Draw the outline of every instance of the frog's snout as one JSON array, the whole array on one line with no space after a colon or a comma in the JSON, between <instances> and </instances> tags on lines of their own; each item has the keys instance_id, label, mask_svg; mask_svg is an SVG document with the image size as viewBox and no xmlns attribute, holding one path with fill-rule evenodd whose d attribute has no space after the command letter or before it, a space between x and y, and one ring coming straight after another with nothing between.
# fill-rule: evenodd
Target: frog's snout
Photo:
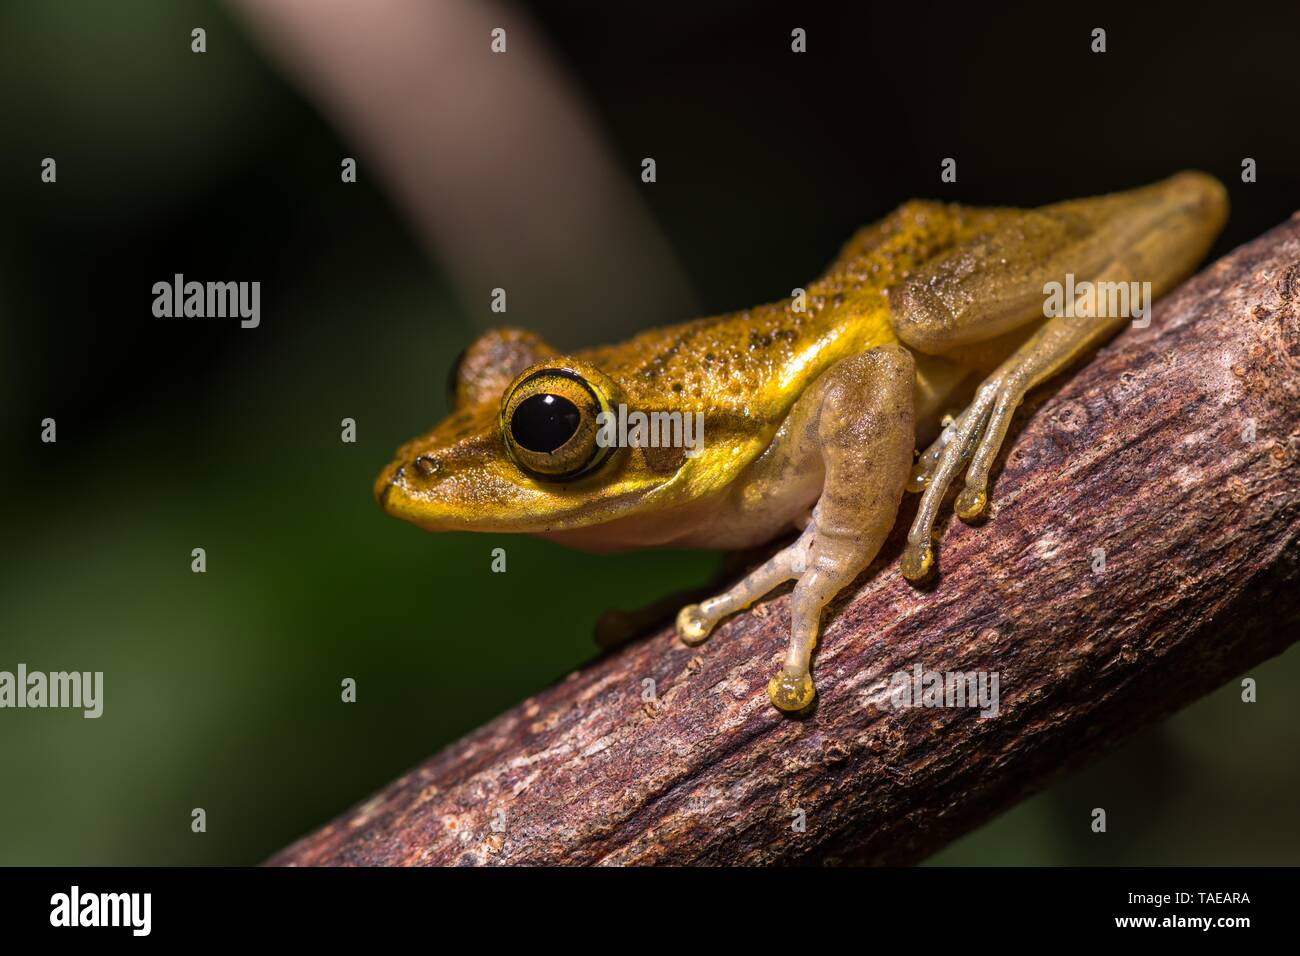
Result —
<instances>
[{"instance_id":1,"label":"frog's snout","mask_svg":"<svg viewBox=\"0 0 1300 956\"><path fill-rule=\"evenodd\" d=\"M514 516L525 507L512 498L504 482L494 480L488 471L480 467L460 469L457 462L440 455L422 452L400 455L383 469L374 482L373 493L376 502L385 514L414 524L428 531L480 530L495 526L510 531L518 523Z\"/></svg>"},{"instance_id":2,"label":"frog's snout","mask_svg":"<svg viewBox=\"0 0 1300 956\"><path fill-rule=\"evenodd\" d=\"M422 479L434 479L444 471L440 458L426 454L420 454L409 462L395 461L382 472L374 487L374 491L377 502L383 510L389 510L388 505L389 499L395 487L406 491L409 481L417 475ZM414 475L408 476L408 465Z\"/></svg>"},{"instance_id":3,"label":"frog's snout","mask_svg":"<svg viewBox=\"0 0 1300 956\"><path fill-rule=\"evenodd\" d=\"M441 523L429 520L437 509L424 497L423 480L433 476L437 471L421 460L424 456L419 458L394 461L385 468L376 480L373 489L375 499L381 510L390 516L419 524L430 530L442 530Z\"/></svg>"}]
</instances>

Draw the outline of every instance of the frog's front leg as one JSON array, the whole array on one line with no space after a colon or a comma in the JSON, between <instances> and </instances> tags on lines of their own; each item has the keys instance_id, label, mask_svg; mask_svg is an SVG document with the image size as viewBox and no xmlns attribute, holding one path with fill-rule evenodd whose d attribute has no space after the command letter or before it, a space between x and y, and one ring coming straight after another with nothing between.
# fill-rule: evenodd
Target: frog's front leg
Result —
<instances>
[{"instance_id":1,"label":"frog's front leg","mask_svg":"<svg viewBox=\"0 0 1300 956\"><path fill-rule=\"evenodd\" d=\"M816 695L809 667L824 606L872 561L893 525L910 467L915 436L913 397L915 369L911 354L898 346L885 346L845 360L828 369L796 403L755 473L748 476L740 494L778 496L783 485L820 467L824 474L821 495L801 536L725 593L682 609L677 618L677 633L688 645L702 642L721 618L747 606L787 580L797 579L791 601L791 634L784 663L767 688L772 703L785 712L808 708Z\"/></svg>"}]
</instances>

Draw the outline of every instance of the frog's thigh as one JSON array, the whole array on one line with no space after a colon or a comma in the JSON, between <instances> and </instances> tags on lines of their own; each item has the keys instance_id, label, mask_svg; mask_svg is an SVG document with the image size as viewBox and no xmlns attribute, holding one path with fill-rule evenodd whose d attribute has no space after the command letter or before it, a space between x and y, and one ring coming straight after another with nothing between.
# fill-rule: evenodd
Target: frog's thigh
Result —
<instances>
[{"instance_id":1,"label":"frog's thigh","mask_svg":"<svg viewBox=\"0 0 1300 956\"><path fill-rule=\"evenodd\" d=\"M678 633L686 643L701 643L721 618L743 608L787 580L797 579L791 602L791 635L783 667L769 685L769 696L776 706L789 712L803 709L812 702L815 692L809 670L823 607L871 562L894 523L911 462L914 439L913 387L915 372L912 356L903 348L887 346L844 360L825 372L794 406L775 459L793 466L816 454L825 470L824 487L807 526L799 538L722 595L682 609L677 622Z\"/></svg>"},{"instance_id":2,"label":"frog's thigh","mask_svg":"<svg viewBox=\"0 0 1300 956\"><path fill-rule=\"evenodd\" d=\"M989 228L926 262L897 287L891 295L891 323L902 342L925 354L960 356L963 351L1008 334L1044 318L1044 286L1050 282L1064 283L1068 273L1080 280L1093 278L1133 241L1132 231L1116 215L1116 199L1102 197L1061 206L1010 212ZM1136 210L1143 200L1133 199L1123 208Z\"/></svg>"}]
</instances>

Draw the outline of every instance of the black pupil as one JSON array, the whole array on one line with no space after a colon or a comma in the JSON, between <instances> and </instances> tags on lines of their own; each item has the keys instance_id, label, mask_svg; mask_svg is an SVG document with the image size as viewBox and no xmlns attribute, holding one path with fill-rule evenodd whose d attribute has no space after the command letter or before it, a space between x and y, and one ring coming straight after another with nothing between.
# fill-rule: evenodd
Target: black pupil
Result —
<instances>
[{"instance_id":1,"label":"black pupil","mask_svg":"<svg viewBox=\"0 0 1300 956\"><path fill-rule=\"evenodd\" d=\"M515 408L511 420L511 433L516 444L532 452L549 453L559 448L571 439L578 429L580 422L580 412L572 402L561 396L549 394L536 394L524 400Z\"/></svg>"}]
</instances>

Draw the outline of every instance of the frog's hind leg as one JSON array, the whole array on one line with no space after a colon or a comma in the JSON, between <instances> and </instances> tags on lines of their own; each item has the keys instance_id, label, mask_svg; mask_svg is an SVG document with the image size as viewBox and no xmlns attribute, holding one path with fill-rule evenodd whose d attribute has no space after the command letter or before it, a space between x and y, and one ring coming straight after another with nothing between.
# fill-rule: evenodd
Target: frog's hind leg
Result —
<instances>
[{"instance_id":1,"label":"frog's hind leg","mask_svg":"<svg viewBox=\"0 0 1300 956\"><path fill-rule=\"evenodd\" d=\"M791 600L791 634L782 668L771 680L768 690L772 703L786 712L808 708L816 694L809 668L824 606L872 561L893 525L909 470L915 436L913 401L915 369L911 354L898 346L884 346L842 361L826 371L798 401L747 486L757 493L820 463L825 475L821 495L801 536L722 595L682 608L677 621L677 633L688 645L702 642L721 618L745 607L786 581L797 580Z\"/></svg>"},{"instance_id":2,"label":"frog's hind leg","mask_svg":"<svg viewBox=\"0 0 1300 956\"><path fill-rule=\"evenodd\" d=\"M1075 307L1044 321L979 387L971 404L918 460L908 488L923 493L902 560L902 573L910 580L921 580L933 566L933 527L946 491L958 473L966 467L965 485L953 508L964 521L978 517L986 507L988 474L1005 438L1011 418L1028 391L1106 340L1152 300L1189 273L1207 250L1227 214L1223 186L1203 174L1185 173L1148 187L1117 195L1068 202L1011 217L996 230L959 246L909 277L897 292L892 319L902 341L932 354L953 354L1044 317L1049 281L1068 288L1070 277L1084 279ZM1112 309L1110 295L1125 292L1129 308Z\"/></svg>"},{"instance_id":3,"label":"frog's hind leg","mask_svg":"<svg viewBox=\"0 0 1300 956\"><path fill-rule=\"evenodd\" d=\"M1029 389L1043 381L1114 332L1126 319L1082 321L1072 318L1058 317L1049 321L979 387L971 404L947 427L916 463L907 488L923 493L901 561L902 574L911 581L923 580L933 566L933 528L947 490L962 467L967 467L965 485L953 505L958 516L967 522L977 519L986 506L989 471L1003 443L1011 420Z\"/></svg>"}]
</instances>

